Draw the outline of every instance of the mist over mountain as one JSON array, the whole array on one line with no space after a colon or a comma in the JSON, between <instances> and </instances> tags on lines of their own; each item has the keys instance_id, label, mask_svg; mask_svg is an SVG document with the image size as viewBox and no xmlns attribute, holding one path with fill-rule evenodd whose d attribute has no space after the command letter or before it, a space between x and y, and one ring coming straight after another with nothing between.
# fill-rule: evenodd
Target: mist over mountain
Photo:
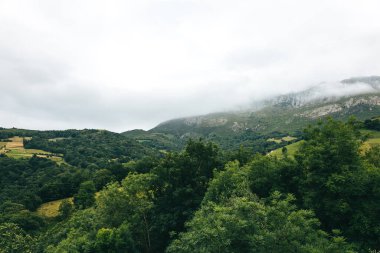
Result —
<instances>
[{"instance_id":1,"label":"mist over mountain","mask_svg":"<svg viewBox=\"0 0 380 253\"><path fill-rule=\"evenodd\" d=\"M240 110L234 110L223 112L217 112L205 115L182 118L190 124L198 121L203 118L212 117L212 115L233 114L240 114L242 115L258 111L272 107L279 108L296 108L309 107L315 105L332 102L335 102L345 98L354 97L360 95L366 95L380 93L380 76L370 76L366 77L355 77L336 82L324 82L302 91L282 95L263 100L256 101ZM214 124L221 124L226 123L222 120L215 121ZM171 120L158 124L157 128L163 125L173 120ZM376 105L376 101L368 101L368 103Z\"/></svg>"},{"instance_id":2,"label":"mist over mountain","mask_svg":"<svg viewBox=\"0 0 380 253\"><path fill-rule=\"evenodd\" d=\"M226 148L235 148L241 145L253 146L260 139L264 140L268 136L280 134L281 136L292 135L298 135L308 124L312 124L322 118L330 116L337 119L346 120L352 116L362 120L376 116L380 114L380 76L370 76L366 77L355 77L336 82L324 82L303 91L287 94L256 102L241 110L234 110L168 120L161 123L149 131L127 131L122 134L138 140L158 140L161 144L175 141L184 143L188 138L202 138L213 141Z\"/></svg>"},{"instance_id":3,"label":"mist over mountain","mask_svg":"<svg viewBox=\"0 0 380 253\"><path fill-rule=\"evenodd\" d=\"M380 92L380 76L370 76L368 77L356 77L343 80L339 82L323 82L306 90L300 92L288 94L276 97L272 99L266 100L264 104L269 105L277 105L295 107L295 108L314 103L322 102L335 101L343 97L354 96L363 94L367 94Z\"/></svg>"}]
</instances>

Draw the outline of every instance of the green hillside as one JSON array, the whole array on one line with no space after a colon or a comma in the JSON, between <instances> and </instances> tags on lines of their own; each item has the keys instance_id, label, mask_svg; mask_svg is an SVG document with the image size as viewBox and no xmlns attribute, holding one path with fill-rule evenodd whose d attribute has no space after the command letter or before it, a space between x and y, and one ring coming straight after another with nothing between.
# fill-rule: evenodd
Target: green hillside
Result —
<instances>
[{"instance_id":1,"label":"green hillside","mask_svg":"<svg viewBox=\"0 0 380 253\"><path fill-rule=\"evenodd\" d=\"M151 131L137 130L131 130L133 131L128 131L121 134L126 137L137 141L137 142L149 147L160 150L179 150L183 147L186 142L186 141L175 137L174 135L170 134L150 132Z\"/></svg>"},{"instance_id":2,"label":"green hillside","mask_svg":"<svg viewBox=\"0 0 380 253\"><path fill-rule=\"evenodd\" d=\"M298 149L299 149L300 145L302 145L303 141L302 140L297 142L284 146L286 148L286 152L289 157L294 157L295 154ZM268 153L268 155L273 156L280 158L283 157L283 148L280 148L273 150Z\"/></svg>"},{"instance_id":3,"label":"green hillside","mask_svg":"<svg viewBox=\"0 0 380 253\"><path fill-rule=\"evenodd\" d=\"M359 253L380 247L379 191L380 177L380 94L373 94L312 100L313 90L281 97L267 103L260 110L219 113L167 121L148 131L136 130L119 133L95 129L51 131L0 128L0 252L4 245L23 250L7 252L134 252L183 253L198 252L274 252ZM347 121L353 115L356 119ZM299 156L293 160L296 151Z\"/></svg>"},{"instance_id":4,"label":"green hillside","mask_svg":"<svg viewBox=\"0 0 380 253\"><path fill-rule=\"evenodd\" d=\"M367 137L361 148L363 152L369 151L371 147L380 146L380 131L368 130L361 130L362 135ZM296 152L302 144L304 141L303 140L284 146L288 155L288 156L293 157ZM268 155L277 157L278 158L282 158L283 156L283 148L279 148L269 152Z\"/></svg>"},{"instance_id":5,"label":"green hillside","mask_svg":"<svg viewBox=\"0 0 380 253\"><path fill-rule=\"evenodd\" d=\"M0 154L0 246L10 242L13 247L30 247L30 252L81 252L84 246L88 252L106 252L109 248L117 252L193 252L199 249L205 252L214 252L221 248L243 252L252 247L259 252L265 252L273 246L273 240L280 243L279 252L302 252L305 247L315 252L358 252L380 246L378 194L377 188L380 181L380 149L373 148L380 143L380 132L375 130L380 125L376 117L353 124L329 119L313 126L306 132L297 137L273 131L272 137L257 134L254 140L261 150L273 149L268 155L255 154L254 150L241 147L237 150L232 151L203 140L189 140L182 149L175 146L177 138L173 135L139 130L121 134L98 130L32 131L16 129L0 129L2 147L18 149L36 147L55 153L61 150L65 163L58 163L42 155L18 158ZM301 144L305 145L298 160L291 159ZM363 147L358 146L358 139L368 137ZM19 241L4 239L9 234ZM357 136L357 127L362 127L361 136ZM287 156L283 156L282 146L286 147ZM362 223L370 224L362 229ZM347 224L346 219L353 221ZM261 243L255 242L258 237Z\"/></svg>"},{"instance_id":6,"label":"green hillside","mask_svg":"<svg viewBox=\"0 0 380 253\"><path fill-rule=\"evenodd\" d=\"M12 158L30 158L35 155L39 157L47 158L52 160L58 163L63 163L62 155L60 154L53 154L49 152L43 150L37 149L32 149L24 148L24 139L31 140L31 137L24 137L13 136L15 137L8 138L6 142L0 142L0 153Z\"/></svg>"},{"instance_id":7,"label":"green hillside","mask_svg":"<svg viewBox=\"0 0 380 253\"><path fill-rule=\"evenodd\" d=\"M119 134L103 130L89 130L91 129L79 130L51 131L35 131L20 129L0 129L0 140L13 140L10 142L2 142L3 145L0 144L0 151L11 157L24 158L30 157L35 154L41 157L47 157L56 161L64 161L70 165L82 167L87 167L92 164L97 166L106 167L116 159L120 160L121 163L146 156L159 156L160 152L158 148Z\"/></svg>"},{"instance_id":8,"label":"green hillside","mask_svg":"<svg viewBox=\"0 0 380 253\"><path fill-rule=\"evenodd\" d=\"M320 119L328 116L341 120L346 120L350 117L354 116L360 120L371 118L380 114L380 94L368 94L351 97L345 97L332 101L320 101L297 107L281 104L269 105L257 111L242 111L226 113L219 113L172 120L163 123L143 134L150 135L153 133L159 133L173 136L180 140L188 138L203 138L217 143L224 148L230 148L235 149L242 145L250 147L257 145L262 145L264 139L275 138L279 136L283 137L289 135L297 137L307 125L314 124Z\"/></svg>"}]
</instances>

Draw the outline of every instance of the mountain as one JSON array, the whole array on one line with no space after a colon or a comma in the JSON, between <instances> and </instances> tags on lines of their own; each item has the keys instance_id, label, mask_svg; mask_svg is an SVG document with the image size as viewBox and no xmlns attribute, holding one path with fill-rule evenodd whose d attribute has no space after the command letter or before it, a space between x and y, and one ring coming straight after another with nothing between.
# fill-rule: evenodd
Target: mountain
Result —
<instances>
[{"instance_id":1,"label":"mountain","mask_svg":"<svg viewBox=\"0 0 380 253\"><path fill-rule=\"evenodd\" d=\"M148 131L141 131L137 134L130 131L122 134L140 140L144 140L148 138L150 142L164 146L165 141L172 143L173 139L178 147L182 146L188 138L202 138L216 142L224 148L236 148L240 145L251 146L264 141L271 137L281 137L289 135L298 136L304 127L324 117L330 116L334 118L344 120L354 116L361 120L380 115L380 76L371 76L367 77L356 77L332 83L322 83L303 91L279 96L261 101L247 110L214 113L203 115L170 120L162 123ZM160 139L153 137L160 135ZM257 104L262 104L258 108Z\"/></svg>"},{"instance_id":2,"label":"mountain","mask_svg":"<svg viewBox=\"0 0 380 253\"><path fill-rule=\"evenodd\" d=\"M266 105L294 107L302 107L306 105L315 104L319 104L329 102L333 102L338 100L343 97L349 97L359 95L376 93L380 93L380 76L371 76L369 77L357 77L343 80L339 82L331 82L327 83L325 82L300 92L288 94L276 97L266 101L265 102Z\"/></svg>"}]
</instances>

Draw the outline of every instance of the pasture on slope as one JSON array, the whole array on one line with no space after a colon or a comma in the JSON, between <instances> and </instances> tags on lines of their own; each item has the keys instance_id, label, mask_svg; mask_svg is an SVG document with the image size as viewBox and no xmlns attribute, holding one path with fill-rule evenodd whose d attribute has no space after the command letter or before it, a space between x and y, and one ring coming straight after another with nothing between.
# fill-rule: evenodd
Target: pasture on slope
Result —
<instances>
[{"instance_id":1,"label":"pasture on slope","mask_svg":"<svg viewBox=\"0 0 380 253\"><path fill-rule=\"evenodd\" d=\"M367 136L368 139L362 144L361 151L364 153L369 149L373 147L373 146L377 146L380 145L380 131L368 130L361 130L362 134ZM287 152L290 157L294 157L294 156L296 152L299 148L303 141L303 140L284 146L287 148ZM282 149L284 148L279 148L269 152L268 155L275 156L279 158L283 157L282 153Z\"/></svg>"},{"instance_id":2,"label":"pasture on slope","mask_svg":"<svg viewBox=\"0 0 380 253\"><path fill-rule=\"evenodd\" d=\"M54 218L58 216L59 214L59 210L60 206L63 201L67 200L70 202L68 203L74 204L74 197L67 197L69 198L65 198L47 202L44 203L39 206L36 211L37 214L43 216L47 218ZM95 198L97 198L99 196L100 192L96 192L95 194Z\"/></svg>"},{"instance_id":3,"label":"pasture on slope","mask_svg":"<svg viewBox=\"0 0 380 253\"><path fill-rule=\"evenodd\" d=\"M296 137L288 136L280 138L270 138L266 140L269 142L277 142L275 143L289 142L297 139Z\"/></svg>"},{"instance_id":4,"label":"pasture on slope","mask_svg":"<svg viewBox=\"0 0 380 253\"><path fill-rule=\"evenodd\" d=\"M24 146L23 140L29 138L27 137L23 137L15 136L13 137L8 139L9 141L4 142L0 142L0 154L4 154L9 157L12 158L18 159L19 158L29 158L33 156L33 155L37 155L38 157L47 158L52 160L58 163L63 163L63 160L61 156L42 150L36 149L25 149Z\"/></svg>"},{"instance_id":5,"label":"pasture on slope","mask_svg":"<svg viewBox=\"0 0 380 253\"><path fill-rule=\"evenodd\" d=\"M42 204L36 211L36 213L42 216L49 218L53 218L58 216L59 214L59 208L61 204L64 200L68 200L72 205L73 203L73 197L68 198L62 199L61 199L48 202Z\"/></svg>"},{"instance_id":6,"label":"pasture on slope","mask_svg":"<svg viewBox=\"0 0 380 253\"><path fill-rule=\"evenodd\" d=\"M303 140L284 146L286 147L288 156L293 157L300 146L303 142ZM268 153L268 155L275 156L279 158L281 158L283 153L282 150L284 148L277 148L279 149L272 150L272 151Z\"/></svg>"}]
</instances>

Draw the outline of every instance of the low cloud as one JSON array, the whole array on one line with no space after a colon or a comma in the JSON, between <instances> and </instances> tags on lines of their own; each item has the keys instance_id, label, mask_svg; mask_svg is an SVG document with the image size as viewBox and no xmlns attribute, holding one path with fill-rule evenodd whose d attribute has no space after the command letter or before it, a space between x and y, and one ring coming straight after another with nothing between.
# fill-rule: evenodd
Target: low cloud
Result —
<instances>
[{"instance_id":1,"label":"low cloud","mask_svg":"<svg viewBox=\"0 0 380 253\"><path fill-rule=\"evenodd\" d=\"M6 0L0 2L0 92L0 126L39 129L96 128L120 131L137 128L149 129L161 122L173 118L234 109L268 97L306 89L322 81L328 81L326 85L349 77L379 74L380 30L379 1L360 2L335 0L326 2L284 1L133 1L36 1ZM349 92L345 88L336 92Z\"/></svg>"}]
</instances>

